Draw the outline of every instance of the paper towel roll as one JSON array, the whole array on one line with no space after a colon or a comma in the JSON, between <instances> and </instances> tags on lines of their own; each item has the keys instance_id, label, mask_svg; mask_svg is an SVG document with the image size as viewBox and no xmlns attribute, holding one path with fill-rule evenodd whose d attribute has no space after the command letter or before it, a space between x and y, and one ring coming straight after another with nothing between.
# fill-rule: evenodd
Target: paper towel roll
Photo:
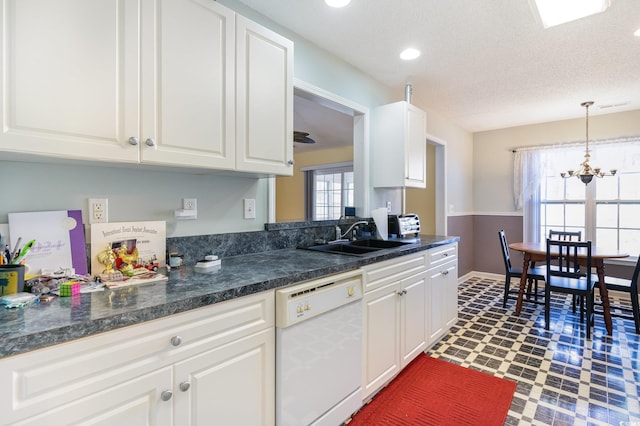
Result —
<instances>
[{"instance_id":1,"label":"paper towel roll","mask_svg":"<svg viewBox=\"0 0 640 426\"><path fill-rule=\"evenodd\" d=\"M376 225L377 231L378 236L383 240L388 240L388 212L386 207L375 209L372 212L372 216Z\"/></svg>"}]
</instances>

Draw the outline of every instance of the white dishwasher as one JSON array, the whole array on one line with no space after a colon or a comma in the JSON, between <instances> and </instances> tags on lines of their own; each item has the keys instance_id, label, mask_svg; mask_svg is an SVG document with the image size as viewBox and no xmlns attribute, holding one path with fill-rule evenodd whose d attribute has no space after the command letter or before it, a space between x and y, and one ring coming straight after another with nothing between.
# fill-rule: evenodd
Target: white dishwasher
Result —
<instances>
[{"instance_id":1,"label":"white dishwasher","mask_svg":"<svg viewBox=\"0 0 640 426\"><path fill-rule=\"evenodd\" d=\"M324 425L335 426L340 424L362 406L362 282L361 271L355 270L292 286L276 292L276 426Z\"/></svg>"}]
</instances>

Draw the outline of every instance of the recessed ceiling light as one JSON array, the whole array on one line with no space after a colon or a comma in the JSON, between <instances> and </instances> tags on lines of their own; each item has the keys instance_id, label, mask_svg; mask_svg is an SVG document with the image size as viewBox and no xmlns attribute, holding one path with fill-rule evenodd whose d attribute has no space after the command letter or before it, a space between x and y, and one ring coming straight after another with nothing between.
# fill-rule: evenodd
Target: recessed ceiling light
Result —
<instances>
[{"instance_id":1,"label":"recessed ceiling light","mask_svg":"<svg viewBox=\"0 0 640 426\"><path fill-rule=\"evenodd\" d=\"M400 53L400 58L404 60L412 60L417 58L421 55L420 51L414 48L407 48Z\"/></svg>"},{"instance_id":2,"label":"recessed ceiling light","mask_svg":"<svg viewBox=\"0 0 640 426\"><path fill-rule=\"evenodd\" d=\"M336 8L339 8L347 6L350 2L352 0L325 0L325 2L328 6Z\"/></svg>"},{"instance_id":3,"label":"recessed ceiling light","mask_svg":"<svg viewBox=\"0 0 640 426\"><path fill-rule=\"evenodd\" d=\"M634 32L634 36L640 37L640 28Z\"/></svg>"},{"instance_id":4,"label":"recessed ceiling light","mask_svg":"<svg viewBox=\"0 0 640 426\"><path fill-rule=\"evenodd\" d=\"M539 14L545 28L576 20L584 17L603 12L610 6L612 0L529 0L533 1Z\"/></svg>"}]
</instances>

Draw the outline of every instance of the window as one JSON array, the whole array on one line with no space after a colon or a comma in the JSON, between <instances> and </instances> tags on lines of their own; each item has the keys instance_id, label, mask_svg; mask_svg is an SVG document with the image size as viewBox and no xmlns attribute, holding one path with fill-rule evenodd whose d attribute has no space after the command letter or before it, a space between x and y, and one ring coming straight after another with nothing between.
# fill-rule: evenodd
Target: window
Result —
<instances>
[{"instance_id":1,"label":"window","mask_svg":"<svg viewBox=\"0 0 640 426\"><path fill-rule=\"evenodd\" d=\"M595 178L586 186L576 178L562 178L559 173L571 166L577 167L584 157L584 145L544 147L523 150L516 153L516 185L514 189L524 211L525 240L544 241L550 230L582 231L584 240L592 240L595 245L614 248L628 253L635 258L640 252L640 175L640 138L595 143L591 150L591 166L601 165L605 171L609 166L620 169L615 176L608 176L601 179Z\"/></svg>"},{"instance_id":2,"label":"window","mask_svg":"<svg viewBox=\"0 0 640 426\"><path fill-rule=\"evenodd\" d=\"M339 219L344 213L344 207L354 206L354 180L353 167L352 163L342 163L330 165L318 166L304 170L306 186L305 195L306 215L308 219L315 220L330 220Z\"/></svg>"}]
</instances>

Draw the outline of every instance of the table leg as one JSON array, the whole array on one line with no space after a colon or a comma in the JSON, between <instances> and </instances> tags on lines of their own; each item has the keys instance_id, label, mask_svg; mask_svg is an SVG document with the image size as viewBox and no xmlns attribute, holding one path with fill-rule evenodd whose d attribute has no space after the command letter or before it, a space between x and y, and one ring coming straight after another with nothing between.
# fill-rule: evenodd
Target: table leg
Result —
<instances>
[{"instance_id":1,"label":"table leg","mask_svg":"<svg viewBox=\"0 0 640 426\"><path fill-rule=\"evenodd\" d=\"M610 311L610 303L606 286L605 280L604 261L596 263L596 268L599 281L599 288L601 300L602 302L604 319L608 335L612 336L612 321Z\"/></svg>"},{"instance_id":2,"label":"table leg","mask_svg":"<svg viewBox=\"0 0 640 426\"><path fill-rule=\"evenodd\" d=\"M526 285L527 277L528 270L531 258L530 253L525 252L523 258L524 257L522 270L523 270L521 277L518 296L515 311L516 315L519 315L521 311L523 301L523 297Z\"/></svg>"}]
</instances>

